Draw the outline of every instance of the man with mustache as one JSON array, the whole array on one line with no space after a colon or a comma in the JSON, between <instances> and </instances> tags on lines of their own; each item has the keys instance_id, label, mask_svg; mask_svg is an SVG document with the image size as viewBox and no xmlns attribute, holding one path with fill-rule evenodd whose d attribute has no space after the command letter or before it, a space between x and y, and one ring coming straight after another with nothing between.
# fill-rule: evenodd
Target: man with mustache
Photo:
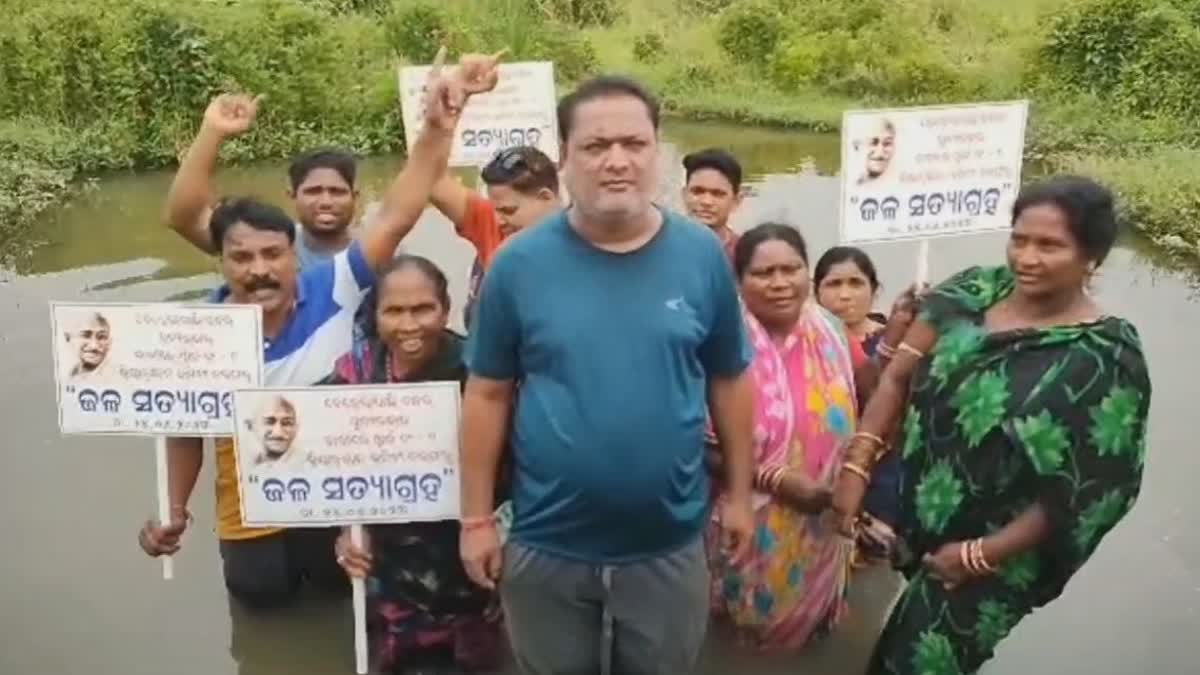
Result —
<instances>
[{"instance_id":1,"label":"man with mustache","mask_svg":"<svg viewBox=\"0 0 1200 675\"><path fill-rule=\"evenodd\" d=\"M281 209L250 199L226 200L213 209L205 230L210 231L212 248L219 252L225 284L214 294L215 302L255 303L262 307L266 386L310 386L330 373L336 359L351 349L353 319L379 268L391 259L398 244L412 228L428 202L433 185L443 173L462 108L470 95L492 90L497 80L497 58L465 55L453 75L442 75L440 65L434 68L428 88L425 128L411 148L406 166L390 185L374 227L333 259L298 272L294 224ZM273 607L290 602L304 581L340 591L347 587L345 576L333 558L337 528L262 529L243 526L234 450L230 439L217 441L217 525L226 587L235 598L249 607ZM143 550L151 556L175 554L190 517L186 509L203 461L201 439L175 438L168 440L170 523L147 522L138 536ZM257 99L242 95L224 96L213 103L225 118L247 125L256 113Z\"/></svg>"},{"instance_id":2,"label":"man with mustache","mask_svg":"<svg viewBox=\"0 0 1200 675\"><path fill-rule=\"evenodd\" d=\"M300 454L293 452L293 445L298 433L298 421L294 405L282 396L274 395L266 399L251 424L251 430L256 431L260 437L263 451L254 460L254 465L287 465Z\"/></svg>"},{"instance_id":3,"label":"man with mustache","mask_svg":"<svg viewBox=\"0 0 1200 675\"><path fill-rule=\"evenodd\" d=\"M683 189L683 201L688 214L695 220L711 229L721 241L727 256L732 261L734 248L738 237L729 225L729 219L742 202L741 186L742 180L742 167L735 157L727 151L719 149L707 149L685 156L682 162L685 170L685 185Z\"/></svg>"},{"instance_id":4,"label":"man with mustache","mask_svg":"<svg viewBox=\"0 0 1200 675\"><path fill-rule=\"evenodd\" d=\"M91 313L79 325L76 330L65 335L68 345L76 344L78 361L69 374L70 379L78 379L95 376L101 373L111 346L111 331L109 321L101 313Z\"/></svg>"}]
</instances>

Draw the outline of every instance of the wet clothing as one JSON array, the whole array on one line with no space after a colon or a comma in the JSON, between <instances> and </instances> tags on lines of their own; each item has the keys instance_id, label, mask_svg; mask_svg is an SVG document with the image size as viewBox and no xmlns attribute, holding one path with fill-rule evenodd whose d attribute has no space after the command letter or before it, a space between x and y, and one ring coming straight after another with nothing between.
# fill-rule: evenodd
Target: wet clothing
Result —
<instances>
[{"instance_id":1,"label":"wet clothing","mask_svg":"<svg viewBox=\"0 0 1200 675\"><path fill-rule=\"evenodd\" d=\"M331 371L336 360L351 349L354 318L375 277L363 254L361 244L355 243L328 262L304 269L298 276L295 310L274 340L264 340L264 387L309 386L319 381ZM216 491L217 535L220 540L239 540L265 536L281 530L274 528L250 528L243 526L235 456L232 437L216 439ZM212 296L212 302L225 302L230 290L223 285Z\"/></svg>"},{"instance_id":2,"label":"wet clothing","mask_svg":"<svg viewBox=\"0 0 1200 675\"><path fill-rule=\"evenodd\" d=\"M509 636L522 675L548 675L609 673L624 675L688 674L695 671L707 630L709 573L702 541L698 540L671 554L625 565L594 565L562 558L511 542L506 546L500 588L505 614L520 621L508 620Z\"/></svg>"},{"instance_id":3,"label":"wet clothing","mask_svg":"<svg viewBox=\"0 0 1200 675\"><path fill-rule=\"evenodd\" d=\"M751 555L736 564L721 554L719 523L715 519L710 527L709 550L713 571L712 605L715 616L730 619L743 641L760 648L800 648L814 636L834 627L843 615L851 545L830 526L828 513L809 515L769 495L755 492L755 533ZM801 473L815 482L829 484L842 463L844 443L852 435L857 420L853 349L842 322L809 298L790 334L779 344L749 312L744 315L755 354L751 371L755 392L755 463L760 469L779 466Z\"/></svg>"},{"instance_id":4,"label":"wet clothing","mask_svg":"<svg viewBox=\"0 0 1200 675\"><path fill-rule=\"evenodd\" d=\"M260 609L286 605L305 582L330 592L345 594L349 587L345 573L336 562L333 549L339 530L335 528L295 528L276 532L265 536L242 540L221 540L219 544L224 579L227 590L237 600L248 607Z\"/></svg>"},{"instance_id":5,"label":"wet clothing","mask_svg":"<svg viewBox=\"0 0 1200 675\"><path fill-rule=\"evenodd\" d=\"M679 215L663 211L661 229L641 248L625 253L604 252L580 236L561 212L505 243L485 276L467 349L467 365L474 376L519 382L509 436L513 454L513 520L500 587L514 655L527 675L598 672L597 659L623 674L686 673L694 669L706 628L708 575L702 537L709 510L709 482L703 459L703 439L708 386L712 379L740 376L751 360L731 269L716 238Z\"/></svg>"},{"instance_id":6,"label":"wet clothing","mask_svg":"<svg viewBox=\"0 0 1200 675\"><path fill-rule=\"evenodd\" d=\"M515 542L561 557L597 564L622 564L674 552L700 536L707 518L709 485L703 461L703 437L709 379L738 376L751 361L732 273L716 238L680 215L664 212L661 230L638 250L622 254L603 251L582 238L569 223L566 213L558 213L504 245L486 276L466 354L470 372L491 379L520 381L511 433L515 464L513 495Z\"/></svg>"},{"instance_id":7,"label":"wet clothing","mask_svg":"<svg viewBox=\"0 0 1200 675\"><path fill-rule=\"evenodd\" d=\"M367 583L371 642L379 668L386 671L402 667L418 653L437 647L450 647L459 665L477 669L497 666L501 644L499 605L496 595L477 586L468 579L459 554L460 524L454 520L441 521L367 526L375 564ZM388 378L388 351L378 339L357 340L352 350L337 361L333 374L318 384L329 385L387 384L395 381ZM447 330L438 351L431 361L399 382L456 381L465 385L467 373L462 360L463 338Z\"/></svg>"},{"instance_id":8,"label":"wet clothing","mask_svg":"<svg viewBox=\"0 0 1200 675\"><path fill-rule=\"evenodd\" d=\"M902 463L898 451L886 455L874 468L871 474L871 479L864 502L864 511L874 519L880 521L890 529L895 530L899 517L899 498L901 482ZM883 335L882 329L862 340L862 347L869 357L876 357L878 345ZM876 543L860 540L862 547L869 553L886 556L886 551ZM868 314L868 318L882 325L887 325L888 317L878 313Z\"/></svg>"},{"instance_id":9,"label":"wet clothing","mask_svg":"<svg viewBox=\"0 0 1200 675\"><path fill-rule=\"evenodd\" d=\"M904 422L902 456L905 467L899 534L912 555L901 567L910 581L888 620L869 667L871 675L944 675L975 672L1022 617L1058 597L1067 583L1132 506L1140 490L1151 387L1138 333L1129 322L1112 316L1077 325L987 333L984 312L1014 291L1014 278L1007 268L970 268L935 288L922 303L922 318L940 334L935 347L917 366ZM989 535L1008 524L1034 503L1040 503L1053 523L1050 535L1038 547L1001 562L996 576L972 580L948 592L919 566L920 558L946 545Z\"/></svg>"}]
</instances>

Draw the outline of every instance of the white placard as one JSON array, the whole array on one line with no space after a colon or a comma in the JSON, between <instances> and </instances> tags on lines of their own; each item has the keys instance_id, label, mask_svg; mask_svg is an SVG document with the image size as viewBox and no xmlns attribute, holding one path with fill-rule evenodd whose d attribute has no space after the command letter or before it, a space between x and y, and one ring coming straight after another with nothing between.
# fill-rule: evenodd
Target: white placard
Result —
<instances>
[{"instance_id":1,"label":"white placard","mask_svg":"<svg viewBox=\"0 0 1200 675\"><path fill-rule=\"evenodd\" d=\"M460 518L459 443L460 393L458 381L407 384L239 390L235 395L236 441L235 445L244 525L251 527L292 527L450 520Z\"/></svg>"},{"instance_id":2,"label":"white placard","mask_svg":"<svg viewBox=\"0 0 1200 675\"><path fill-rule=\"evenodd\" d=\"M233 390L261 386L263 378L262 328L261 307L254 305L146 303L50 303L56 388L60 430L67 434L118 434L148 436L225 436L233 434Z\"/></svg>"},{"instance_id":3,"label":"white placard","mask_svg":"<svg viewBox=\"0 0 1200 675\"><path fill-rule=\"evenodd\" d=\"M1019 190L1028 102L1014 102L845 112L842 131L842 182L840 230L842 243L910 240L1009 229L1012 205Z\"/></svg>"},{"instance_id":4,"label":"white placard","mask_svg":"<svg viewBox=\"0 0 1200 675\"><path fill-rule=\"evenodd\" d=\"M500 64L498 84L492 92L471 97L463 111L453 144L449 162L451 166L485 166L499 150L511 147L529 145L537 147L556 163L559 155L554 74L552 62L521 62ZM412 147L424 123L424 101L425 89L431 66L400 67L398 78L407 147Z\"/></svg>"}]
</instances>

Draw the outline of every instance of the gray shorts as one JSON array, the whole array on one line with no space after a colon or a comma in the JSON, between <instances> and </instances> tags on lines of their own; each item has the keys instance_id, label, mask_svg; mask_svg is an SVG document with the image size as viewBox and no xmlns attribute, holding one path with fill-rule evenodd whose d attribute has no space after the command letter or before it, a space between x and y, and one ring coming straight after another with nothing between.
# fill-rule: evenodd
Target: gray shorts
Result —
<instances>
[{"instance_id":1,"label":"gray shorts","mask_svg":"<svg viewBox=\"0 0 1200 675\"><path fill-rule=\"evenodd\" d=\"M709 572L702 537L679 550L651 560L624 565L598 566L565 559L511 542L505 548L500 591L512 650L523 675L687 675L695 670L707 629L709 604Z\"/></svg>"}]
</instances>

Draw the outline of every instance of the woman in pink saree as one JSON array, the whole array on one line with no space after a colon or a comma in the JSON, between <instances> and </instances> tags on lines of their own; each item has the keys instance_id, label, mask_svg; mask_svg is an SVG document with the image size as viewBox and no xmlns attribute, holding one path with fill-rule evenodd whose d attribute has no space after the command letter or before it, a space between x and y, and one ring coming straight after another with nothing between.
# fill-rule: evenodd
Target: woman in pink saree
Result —
<instances>
[{"instance_id":1,"label":"woman in pink saree","mask_svg":"<svg viewBox=\"0 0 1200 675\"><path fill-rule=\"evenodd\" d=\"M732 623L742 641L762 648L787 649L802 647L810 638L834 627L843 615L852 543L838 534L828 512L832 480L842 463L842 447L855 431L858 387L872 385L873 368L857 342L849 340L844 325L812 298L805 242L791 226L766 223L743 233L736 247L734 265L742 292L744 316L755 354L751 370L755 391L754 434L758 472L755 488L756 529L752 555L737 562L724 557L717 546L709 548L713 575L713 614Z\"/></svg>"}]
</instances>

